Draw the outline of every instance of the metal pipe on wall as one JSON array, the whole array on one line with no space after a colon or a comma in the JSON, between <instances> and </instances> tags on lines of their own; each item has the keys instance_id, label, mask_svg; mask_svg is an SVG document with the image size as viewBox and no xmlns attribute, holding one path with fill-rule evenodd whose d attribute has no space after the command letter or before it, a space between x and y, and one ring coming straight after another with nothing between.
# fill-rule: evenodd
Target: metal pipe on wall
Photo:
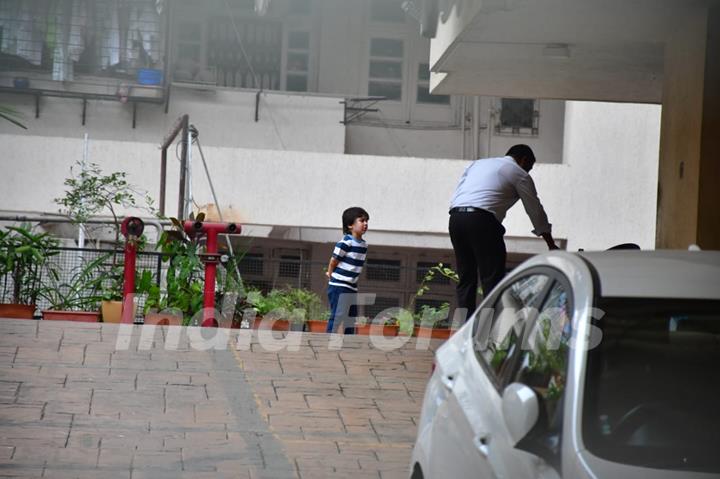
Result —
<instances>
[{"instance_id":1,"label":"metal pipe on wall","mask_svg":"<svg viewBox=\"0 0 720 479\"><path fill-rule=\"evenodd\" d=\"M472 128L473 142L472 159L474 160L479 157L479 132L480 120L479 116L480 104L478 96L473 96L473 115Z\"/></svg>"},{"instance_id":2,"label":"metal pipe on wall","mask_svg":"<svg viewBox=\"0 0 720 479\"><path fill-rule=\"evenodd\" d=\"M462 95L461 104L461 147L461 158L465 159L466 154L465 150L465 146L466 137L465 133L466 127L466 111L467 97Z\"/></svg>"}]
</instances>

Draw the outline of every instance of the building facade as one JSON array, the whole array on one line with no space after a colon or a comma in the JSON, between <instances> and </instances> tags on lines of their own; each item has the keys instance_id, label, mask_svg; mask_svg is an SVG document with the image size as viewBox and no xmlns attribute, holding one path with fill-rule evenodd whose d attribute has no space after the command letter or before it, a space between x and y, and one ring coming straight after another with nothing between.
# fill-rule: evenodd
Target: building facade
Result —
<instances>
[{"instance_id":1,"label":"building facade","mask_svg":"<svg viewBox=\"0 0 720 479\"><path fill-rule=\"evenodd\" d=\"M361 205L370 212L370 255L362 284L383 294L379 305L406 305L429 265L454 262L447 232L447 206L456 182L470 159L504 154L511 145L525 142L535 150L539 163L532 172L557 237L567 249L601 249L631 240L648 249L654 246L660 108L655 105L593 103L526 98L522 90L509 97L430 95L429 40L422 38L412 3L392 0L273 0L269 2L214 0L208 2L135 0L125 2L68 0L63 2L1 0L0 103L21 112L27 131L7 122L0 123L2 214L54 213L71 166L85 157L108 171L126 171L131 182L158 200L160 192L160 152L158 146L185 113L199 133L190 151L189 210L207 210L217 203L225 218L243 223L247 257L245 277L263 288L293 284L323 290L322 270L340 233L340 214L346 206ZM506 218L510 266L546 247L530 233L532 226L519 205ZM175 217L179 186L179 146L169 148L166 215ZM429 300L451 300L452 284L437 284Z\"/></svg>"}]
</instances>

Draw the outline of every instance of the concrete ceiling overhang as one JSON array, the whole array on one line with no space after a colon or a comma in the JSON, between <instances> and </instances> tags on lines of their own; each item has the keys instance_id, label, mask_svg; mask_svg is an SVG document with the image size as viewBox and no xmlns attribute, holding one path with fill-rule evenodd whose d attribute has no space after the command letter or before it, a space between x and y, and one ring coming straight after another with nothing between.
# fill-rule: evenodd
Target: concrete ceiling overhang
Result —
<instances>
[{"instance_id":1,"label":"concrete ceiling overhang","mask_svg":"<svg viewBox=\"0 0 720 479\"><path fill-rule=\"evenodd\" d=\"M518 97L661 103L664 62L664 45L675 27L675 19L687 9L706 8L710 1L697 0L440 0L440 18L436 37L431 42L431 92L439 94L455 94Z\"/></svg>"}]
</instances>

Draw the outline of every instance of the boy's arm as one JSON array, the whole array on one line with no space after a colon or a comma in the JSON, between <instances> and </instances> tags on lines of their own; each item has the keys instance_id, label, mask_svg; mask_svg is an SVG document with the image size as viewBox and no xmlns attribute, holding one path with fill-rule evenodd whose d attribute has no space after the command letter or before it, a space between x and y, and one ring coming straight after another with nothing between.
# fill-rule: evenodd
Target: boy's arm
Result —
<instances>
[{"instance_id":1,"label":"boy's arm","mask_svg":"<svg viewBox=\"0 0 720 479\"><path fill-rule=\"evenodd\" d=\"M336 258L332 257L331 257L327 268L326 275L329 279L331 277L332 273L336 267L339 263L339 262Z\"/></svg>"}]
</instances>

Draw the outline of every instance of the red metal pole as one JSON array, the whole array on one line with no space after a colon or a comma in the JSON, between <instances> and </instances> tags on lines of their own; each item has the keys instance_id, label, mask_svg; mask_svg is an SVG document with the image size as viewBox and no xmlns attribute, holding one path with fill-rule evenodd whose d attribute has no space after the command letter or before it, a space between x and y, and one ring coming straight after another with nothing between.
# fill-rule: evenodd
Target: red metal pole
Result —
<instances>
[{"instance_id":1,"label":"red metal pole","mask_svg":"<svg viewBox=\"0 0 720 479\"><path fill-rule=\"evenodd\" d=\"M218 324L214 317L215 295L215 286L217 267L217 262L211 261L205 263L204 305L202 327L217 327ZM206 233L206 252L209 254L214 254L218 252L217 238L218 230L213 228L209 228Z\"/></svg>"},{"instance_id":2,"label":"red metal pole","mask_svg":"<svg viewBox=\"0 0 720 479\"><path fill-rule=\"evenodd\" d=\"M122 316L122 323L131 325L134 321L134 310L135 276L137 249L135 241L131 238L126 239L125 249L123 299Z\"/></svg>"}]
</instances>

